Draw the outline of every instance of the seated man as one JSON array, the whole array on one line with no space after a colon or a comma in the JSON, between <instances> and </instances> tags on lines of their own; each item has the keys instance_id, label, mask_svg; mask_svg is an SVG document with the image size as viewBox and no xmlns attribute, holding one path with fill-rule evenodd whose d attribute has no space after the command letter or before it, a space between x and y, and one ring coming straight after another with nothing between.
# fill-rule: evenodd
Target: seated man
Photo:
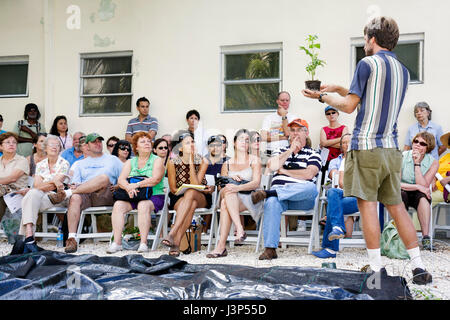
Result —
<instances>
[{"instance_id":1,"label":"seated man","mask_svg":"<svg viewBox=\"0 0 450 320\"><path fill-rule=\"evenodd\" d=\"M85 136L85 134L81 132L75 132L73 135L73 145L71 148L67 149L61 153L61 157L69 162L70 166L71 166L77 161L84 159L84 157L83 153L81 149L80 138L84 136Z\"/></svg>"},{"instance_id":2,"label":"seated man","mask_svg":"<svg viewBox=\"0 0 450 320\"><path fill-rule=\"evenodd\" d=\"M117 157L103 153L103 148L102 141L105 139L96 133L91 133L85 138L85 143L89 152L89 156L82 160L78 161L73 173L71 189L71 197L69 202L67 216L69 233L65 249L66 253L77 252L77 242L75 238L80 217L81 211L92 206L112 206L114 202L113 197L112 186L117 185L117 180L121 172L123 164Z\"/></svg>"},{"instance_id":3,"label":"seated man","mask_svg":"<svg viewBox=\"0 0 450 320\"><path fill-rule=\"evenodd\" d=\"M264 244L265 250L258 259L262 260L269 260L277 258L276 248L278 247L280 232L281 213L289 209L302 210L309 210L314 207L315 199L318 194L315 183L317 179L317 175L321 168L321 157L317 152L306 145L308 134L308 125L306 121L301 119L296 119L288 124L290 129L289 136L289 147L280 149L274 153L272 157L268 160L267 166L271 172L276 171L272 180L271 189L267 191L261 190L252 192L252 202L257 203L267 197L264 207L264 219L263 226Z\"/></svg>"}]
</instances>

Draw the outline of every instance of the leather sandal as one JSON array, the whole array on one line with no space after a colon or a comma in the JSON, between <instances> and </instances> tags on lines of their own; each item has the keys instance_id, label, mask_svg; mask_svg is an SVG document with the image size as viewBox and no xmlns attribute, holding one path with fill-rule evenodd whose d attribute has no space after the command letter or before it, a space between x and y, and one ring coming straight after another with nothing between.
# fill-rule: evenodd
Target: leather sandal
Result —
<instances>
[{"instance_id":1,"label":"leather sandal","mask_svg":"<svg viewBox=\"0 0 450 320\"><path fill-rule=\"evenodd\" d=\"M222 253L210 253L205 256L208 258L216 258L223 257L227 256L227 252L226 247Z\"/></svg>"},{"instance_id":2,"label":"leather sandal","mask_svg":"<svg viewBox=\"0 0 450 320\"><path fill-rule=\"evenodd\" d=\"M239 244L243 242L244 242L247 237L247 235L245 231L244 234L242 236L235 240L235 243Z\"/></svg>"},{"instance_id":3,"label":"leather sandal","mask_svg":"<svg viewBox=\"0 0 450 320\"><path fill-rule=\"evenodd\" d=\"M172 243L174 242L173 238L169 235L168 235L160 242L164 245L168 247L173 247L174 244Z\"/></svg>"},{"instance_id":4,"label":"leather sandal","mask_svg":"<svg viewBox=\"0 0 450 320\"><path fill-rule=\"evenodd\" d=\"M170 249L169 251L169 255L174 257L178 257L180 255L180 251L179 246L177 246L173 245Z\"/></svg>"}]
</instances>

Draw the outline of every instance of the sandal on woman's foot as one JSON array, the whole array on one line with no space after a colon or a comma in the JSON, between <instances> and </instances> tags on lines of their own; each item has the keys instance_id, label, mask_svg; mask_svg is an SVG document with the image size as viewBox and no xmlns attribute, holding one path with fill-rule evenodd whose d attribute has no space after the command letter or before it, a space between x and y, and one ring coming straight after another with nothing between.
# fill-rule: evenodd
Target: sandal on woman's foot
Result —
<instances>
[{"instance_id":1,"label":"sandal on woman's foot","mask_svg":"<svg viewBox=\"0 0 450 320\"><path fill-rule=\"evenodd\" d=\"M216 258L223 257L227 256L227 251L225 248L224 251L221 253L210 253L205 256L208 258Z\"/></svg>"},{"instance_id":2,"label":"sandal on woman's foot","mask_svg":"<svg viewBox=\"0 0 450 320\"><path fill-rule=\"evenodd\" d=\"M237 244L244 242L247 237L247 235L245 231L244 234L242 236L235 240L235 243L239 243Z\"/></svg>"},{"instance_id":3,"label":"sandal on woman's foot","mask_svg":"<svg viewBox=\"0 0 450 320\"><path fill-rule=\"evenodd\" d=\"M173 245L174 240L173 239L170 235L168 235L160 242L164 245L168 247L172 247Z\"/></svg>"},{"instance_id":4,"label":"sandal on woman's foot","mask_svg":"<svg viewBox=\"0 0 450 320\"><path fill-rule=\"evenodd\" d=\"M169 255L174 257L178 257L180 255L180 251L179 246L172 246L169 251Z\"/></svg>"},{"instance_id":5,"label":"sandal on woman's foot","mask_svg":"<svg viewBox=\"0 0 450 320\"><path fill-rule=\"evenodd\" d=\"M319 220L319 225L323 226L324 228L326 224L326 216L322 218Z\"/></svg>"}]
</instances>

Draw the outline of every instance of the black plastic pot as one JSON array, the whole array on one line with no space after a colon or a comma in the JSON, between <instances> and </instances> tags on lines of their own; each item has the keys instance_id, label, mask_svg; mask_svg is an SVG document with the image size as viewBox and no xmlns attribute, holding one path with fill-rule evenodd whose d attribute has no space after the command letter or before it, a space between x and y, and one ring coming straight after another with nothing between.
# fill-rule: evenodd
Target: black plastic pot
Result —
<instances>
[{"instance_id":1,"label":"black plastic pot","mask_svg":"<svg viewBox=\"0 0 450 320\"><path fill-rule=\"evenodd\" d=\"M308 80L310 81L305 81L305 85L306 89L312 90L315 91L320 91L320 89L321 81L317 80Z\"/></svg>"}]
</instances>

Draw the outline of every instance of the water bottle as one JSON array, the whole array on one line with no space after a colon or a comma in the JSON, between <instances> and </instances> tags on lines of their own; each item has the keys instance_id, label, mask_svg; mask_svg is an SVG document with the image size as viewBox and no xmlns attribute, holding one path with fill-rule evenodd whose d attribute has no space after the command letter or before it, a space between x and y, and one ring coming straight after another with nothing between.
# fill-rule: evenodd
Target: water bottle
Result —
<instances>
[{"instance_id":1,"label":"water bottle","mask_svg":"<svg viewBox=\"0 0 450 320\"><path fill-rule=\"evenodd\" d=\"M62 228L60 227L58 228L57 239L57 244L56 244L58 248L62 248L64 246L63 243L63 235Z\"/></svg>"}]
</instances>

